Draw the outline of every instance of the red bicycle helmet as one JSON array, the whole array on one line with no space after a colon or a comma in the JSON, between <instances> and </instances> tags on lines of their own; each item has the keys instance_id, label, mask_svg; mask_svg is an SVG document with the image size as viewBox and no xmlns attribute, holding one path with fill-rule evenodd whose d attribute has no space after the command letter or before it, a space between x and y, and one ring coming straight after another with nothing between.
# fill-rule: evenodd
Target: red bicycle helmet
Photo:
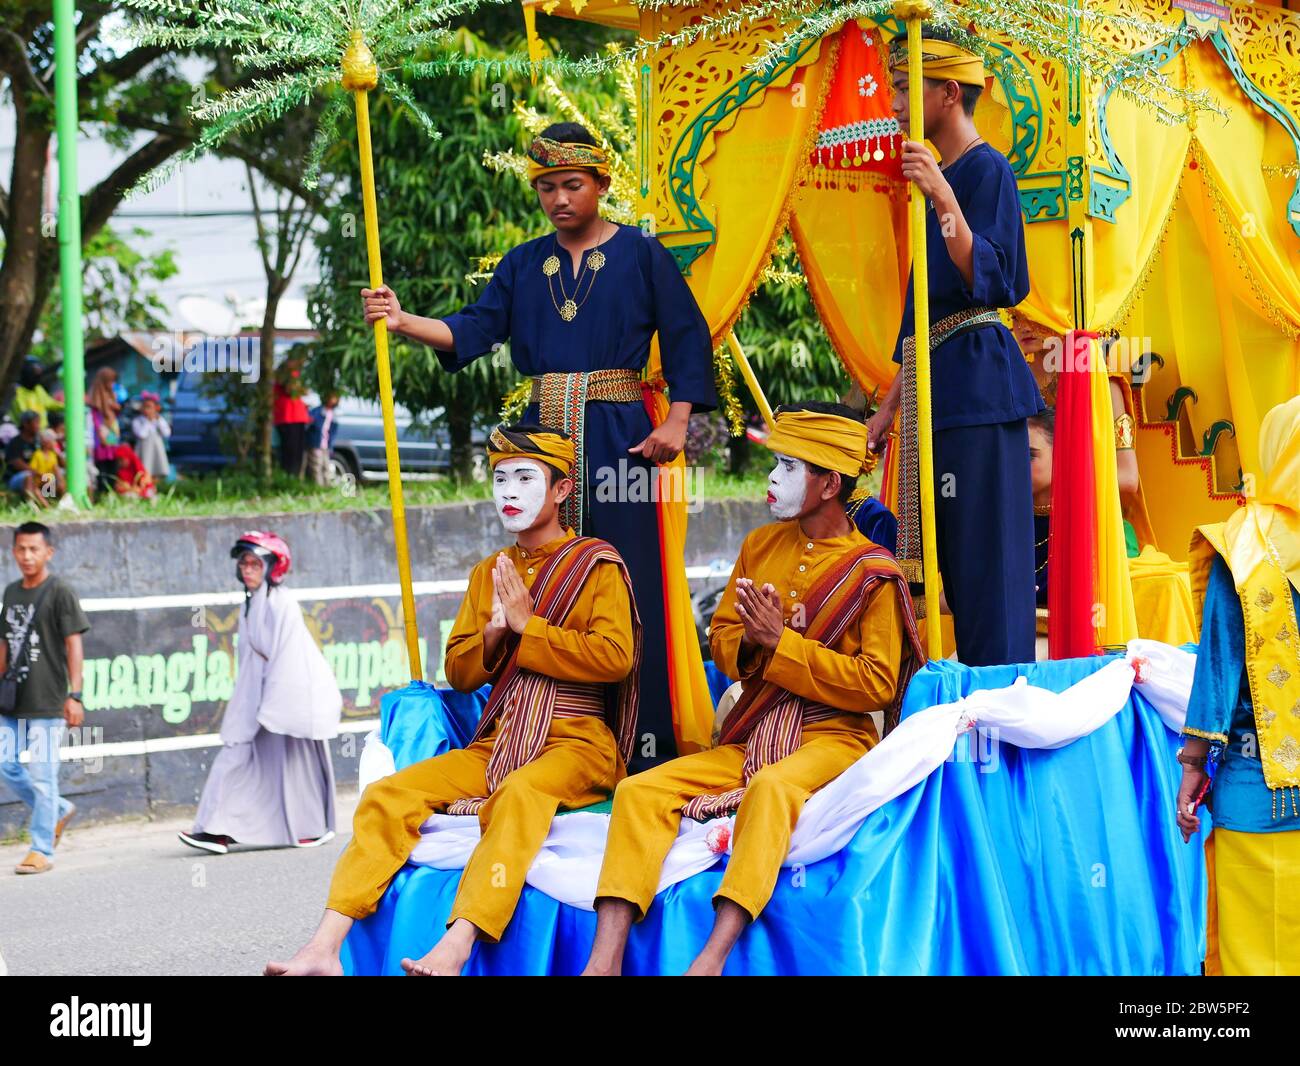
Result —
<instances>
[{"instance_id":1,"label":"red bicycle helmet","mask_svg":"<svg viewBox=\"0 0 1300 1066\"><path fill-rule=\"evenodd\" d=\"M289 547L281 537L269 531L249 531L242 534L231 550L231 557L237 559L246 552L251 552L262 560L267 569L267 580L269 585L278 585L289 572L292 560Z\"/></svg>"}]
</instances>

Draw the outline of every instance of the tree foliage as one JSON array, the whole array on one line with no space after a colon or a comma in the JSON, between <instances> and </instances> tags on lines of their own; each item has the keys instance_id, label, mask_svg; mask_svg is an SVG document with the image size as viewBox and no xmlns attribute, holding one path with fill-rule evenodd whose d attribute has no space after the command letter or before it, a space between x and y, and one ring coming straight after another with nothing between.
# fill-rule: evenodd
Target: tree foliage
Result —
<instances>
[{"instance_id":1,"label":"tree foliage","mask_svg":"<svg viewBox=\"0 0 1300 1066\"><path fill-rule=\"evenodd\" d=\"M520 145L527 134L512 109L516 98L537 99L528 78L494 78L485 66L468 66L466 73L413 83L409 89L423 109L437 117L443 136L431 143L411 128L400 101L379 95L370 102L384 279L408 311L437 318L477 299L484 282L467 280L483 255L499 254L546 231L549 225L538 207L535 194L507 174L494 173L484 166L484 155ZM325 156L323 172L346 176L352 189L333 204L325 226L316 232L322 278L309 294L310 314L321 336L307 374L318 390L331 387L373 399L377 394L372 332L363 320L359 290L369 284L355 142L347 141ZM469 469L472 418L492 419L507 391L519 380L506 348L453 374L444 371L431 347L391 338L395 401L418 414L435 415L452 435L454 469L462 473ZM519 28L517 13L488 10L477 16L474 29L462 27L455 38L467 57L488 61L514 47ZM617 91L611 78L583 85L584 97L610 101Z\"/></svg>"}]
</instances>

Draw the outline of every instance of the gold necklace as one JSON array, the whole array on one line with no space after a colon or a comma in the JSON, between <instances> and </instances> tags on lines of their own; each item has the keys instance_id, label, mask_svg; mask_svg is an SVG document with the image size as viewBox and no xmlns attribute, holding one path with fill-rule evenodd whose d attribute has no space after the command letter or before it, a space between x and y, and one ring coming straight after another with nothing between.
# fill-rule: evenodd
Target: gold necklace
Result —
<instances>
[{"instance_id":1,"label":"gold necklace","mask_svg":"<svg viewBox=\"0 0 1300 1066\"><path fill-rule=\"evenodd\" d=\"M557 312L565 322L570 322L575 318L580 308L586 301L594 287L595 275L606 263L606 256L599 250L610 237L603 237L582 263L576 280L573 298L565 294L562 278L559 279L560 294L564 297L563 304L556 302L554 290L555 279L560 276L561 262L558 255L558 237L556 243L557 252L548 257L541 266L548 283L548 290ZM589 268L592 273L586 296L580 301L574 301L581 289L582 280Z\"/></svg>"}]
</instances>

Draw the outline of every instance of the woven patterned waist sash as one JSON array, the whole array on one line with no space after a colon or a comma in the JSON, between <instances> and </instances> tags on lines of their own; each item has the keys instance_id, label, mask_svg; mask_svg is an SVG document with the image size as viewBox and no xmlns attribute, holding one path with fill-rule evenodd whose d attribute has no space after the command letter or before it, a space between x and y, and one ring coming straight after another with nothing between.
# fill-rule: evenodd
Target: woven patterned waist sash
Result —
<instances>
[{"instance_id":1,"label":"woven patterned waist sash","mask_svg":"<svg viewBox=\"0 0 1300 1066\"><path fill-rule=\"evenodd\" d=\"M915 335L904 338L902 351L903 393L900 407L898 481L898 532L896 557L908 580L914 586L922 582L922 552L919 495L919 457L916 403ZM999 322L1000 316L996 309L988 307L974 307L957 312L936 321L930 326L930 344L932 350L961 333Z\"/></svg>"},{"instance_id":2,"label":"woven patterned waist sash","mask_svg":"<svg viewBox=\"0 0 1300 1066\"><path fill-rule=\"evenodd\" d=\"M738 809L753 775L765 766L779 761L794 753L802 744L802 725L852 713L824 704L805 700L789 692L761 717L746 740L746 755L742 770L742 785L720 794L695 796L685 803L682 809L683 816L699 821L728 814Z\"/></svg>"},{"instance_id":3,"label":"woven patterned waist sash","mask_svg":"<svg viewBox=\"0 0 1300 1066\"><path fill-rule=\"evenodd\" d=\"M638 402L642 401L641 376L639 372L629 369L616 368L574 373L549 372L531 379L530 402L538 404L545 408L549 397L561 397L565 389L571 386L568 379L578 378L585 379L585 402Z\"/></svg>"},{"instance_id":4,"label":"woven patterned waist sash","mask_svg":"<svg viewBox=\"0 0 1300 1066\"><path fill-rule=\"evenodd\" d=\"M510 773L531 761L540 754L552 720L559 718L595 717L604 719L605 713L605 684L599 683L559 682L536 673L522 671L496 726L494 744L485 773L488 796L458 798L445 809L448 815L475 815ZM545 688L553 691L550 714L545 716Z\"/></svg>"},{"instance_id":5,"label":"woven patterned waist sash","mask_svg":"<svg viewBox=\"0 0 1300 1066\"><path fill-rule=\"evenodd\" d=\"M585 415L587 402L640 402L644 398L639 371L623 368L611 368L585 372L551 372L532 379L530 402L538 404L540 423L565 431L574 442L576 459L575 488L561 505L561 523L581 535L585 481Z\"/></svg>"},{"instance_id":6,"label":"woven patterned waist sash","mask_svg":"<svg viewBox=\"0 0 1300 1066\"><path fill-rule=\"evenodd\" d=\"M552 712L552 718L598 717L603 719L606 712L606 684L600 683L561 682L556 683L555 703Z\"/></svg>"},{"instance_id":7,"label":"woven patterned waist sash","mask_svg":"<svg viewBox=\"0 0 1300 1066\"><path fill-rule=\"evenodd\" d=\"M936 348L960 333L1000 322L1001 318L997 309L981 306L961 310L938 320L930 325L930 349ZM915 338L914 333L903 340L903 356L915 355Z\"/></svg>"}]
</instances>

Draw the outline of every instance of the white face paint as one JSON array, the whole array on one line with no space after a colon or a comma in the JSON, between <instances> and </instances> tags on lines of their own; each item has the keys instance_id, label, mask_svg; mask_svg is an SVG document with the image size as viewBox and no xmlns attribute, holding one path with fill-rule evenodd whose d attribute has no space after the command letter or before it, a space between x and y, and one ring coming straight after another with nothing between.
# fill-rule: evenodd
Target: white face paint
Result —
<instances>
[{"instance_id":1,"label":"white face paint","mask_svg":"<svg viewBox=\"0 0 1300 1066\"><path fill-rule=\"evenodd\" d=\"M789 520L797 517L803 508L807 491L807 464L799 459L777 453L777 462L769 477L768 505L773 518L780 520Z\"/></svg>"},{"instance_id":2,"label":"white face paint","mask_svg":"<svg viewBox=\"0 0 1300 1066\"><path fill-rule=\"evenodd\" d=\"M501 461L493 470L493 495L499 517L505 530L511 533L520 533L535 523L545 501L549 478L545 465L532 459L520 458Z\"/></svg>"}]
</instances>

